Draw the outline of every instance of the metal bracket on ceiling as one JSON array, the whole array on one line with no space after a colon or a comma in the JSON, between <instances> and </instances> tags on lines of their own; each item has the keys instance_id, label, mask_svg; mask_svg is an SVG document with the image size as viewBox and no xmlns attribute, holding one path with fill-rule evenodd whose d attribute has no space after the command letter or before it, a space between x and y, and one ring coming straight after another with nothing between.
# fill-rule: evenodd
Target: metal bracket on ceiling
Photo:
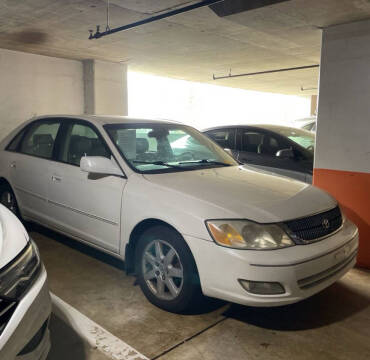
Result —
<instances>
[{"instance_id":1,"label":"metal bracket on ceiling","mask_svg":"<svg viewBox=\"0 0 370 360\"><path fill-rule=\"evenodd\" d=\"M110 25L109 27L110 17L109 10L110 0L107 0L106 18L106 31L110 31Z\"/></svg>"}]
</instances>

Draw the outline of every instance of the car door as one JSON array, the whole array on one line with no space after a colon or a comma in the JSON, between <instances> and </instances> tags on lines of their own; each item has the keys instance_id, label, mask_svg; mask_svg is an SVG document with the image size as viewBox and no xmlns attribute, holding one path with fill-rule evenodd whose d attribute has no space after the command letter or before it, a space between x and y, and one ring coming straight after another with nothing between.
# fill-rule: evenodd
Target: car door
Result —
<instances>
[{"instance_id":1,"label":"car door","mask_svg":"<svg viewBox=\"0 0 370 360\"><path fill-rule=\"evenodd\" d=\"M123 191L126 181L125 177L90 174L80 170L80 160L82 156L103 156L114 160L109 148L96 128L88 122L80 120L64 121L58 143L57 158L51 169L49 181L49 193L50 213L54 220L54 226L73 236L109 251L118 253L120 249L121 203Z\"/></svg>"},{"instance_id":2,"label":"car door","mask_svg":"<svg viewBox=\"0 0 370 360\"><path fill-rule=\"evenodd\" d=\"M236 159L237 155L236 144L236 129L234 128L220 128L211 130L205 132L205 134L218 144L220 146L225 149L229 149L232 151L233 155Z\"/></svg>"},{"instance_id":3,"label":"car door","mask_svg":"<svg viewBox=\"0 0 370 360\"><path fill-rule=\"evenodd\" d=\"M60 121L57 119L41 119L31 123L15 138L16 143L11 143L8 149L9 153L10 181L16 196L23 216L38 221L46 221L48 217L49 212L47 200L48 196L48 183L50 166L54 151L56 138L60 127Z\"/></svg>"},{"instance_id":4,"label":"car door","mask_svg":"<svg viewBox=\"0 0 370 360\"><path fill-rule=\"evenodd\" d=\"M306 181L307 172L298 157L290 158L286 158L277 156L278 150L289 149L296 150L292 143L286 141L280 136L264 130L256 128L239 128L240 149L238 156L238 160L259 169L290 177L302 181Z\"/></svg>"}]
</instances>

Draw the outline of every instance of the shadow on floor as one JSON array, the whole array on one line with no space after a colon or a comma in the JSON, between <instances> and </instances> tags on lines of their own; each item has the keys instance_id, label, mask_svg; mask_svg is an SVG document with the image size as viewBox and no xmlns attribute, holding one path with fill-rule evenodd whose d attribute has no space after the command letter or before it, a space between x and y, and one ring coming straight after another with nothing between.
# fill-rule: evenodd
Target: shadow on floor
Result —
<instances>
[{"instance_id":1,"label":"shadow on floor","mask_svg":"<svg viewBox=\"0 0 370 360\"><path fill-rule=\"evenodd\" d=\"M52 314L49 325L51 338L51 348L46 360L109 360L104 354L93 348L82 339L80 337L68 324L57 316Z\"/></svg>"},{"instance_id":2,"label":"shadow on floor","mask_svg":"<svg viewBox=\"0 0 370 360\"><path fill-rule=\"evenodd\" d=\"M31 223L24 224L28 232L36 232L42 235L50 238L63 244L64 245L69 247L94 258L109 265L113 266L119 269L124 270L124 262L121 260L87 245L80 242L67 237L56 232L39 225Z\"/></svg>"},{"instance_id":3,"label":"shadow on floor","mask_svg":"<svg viewBox=\"0 0 370 360\"><path fill-rule=\"evenodd\" d=\"M63 321L54 315L52 315L50 322L50 326L51 342L52 346L49 354L47 360L64 360L67 358L70 360L82 360L87 359L87 355L85 349L85 345L82 339Z\"/></svg>"},{"instance_id":4,"label":"shadow on floor","mask_svg":"<svg viewBox=\"0 0 370 360\"><path fill-rule=\"evenodd\" d=\"M28 232L36 232L44 236L60 243L82 253L123 271L125 270L124 262L123 261L101 251L65 236L39 225L31 223L27 223L26 226ZM219 309L227 303L223 301L211 298L203 298L199 300L196 308L182 314L185 315L200 315L210 313ZM133 285L137 285L136 280L135 280Z\"/></svg>"},{"instance_id":5,"label":"shadow on floor","mask_svg":"<svg viewBox=\"0 0 370 360\"><path fill-rule=\"evenodd\" d=\"M328 288L312 297L298 303L285 306L269 308L257 308L249 307L233 304L225 311L224 316L263 328L282 331L295 331L319 328L334 323L341 321L370 306L370 299L342 283L338 282Z\"/></svg>"}]
</instances>

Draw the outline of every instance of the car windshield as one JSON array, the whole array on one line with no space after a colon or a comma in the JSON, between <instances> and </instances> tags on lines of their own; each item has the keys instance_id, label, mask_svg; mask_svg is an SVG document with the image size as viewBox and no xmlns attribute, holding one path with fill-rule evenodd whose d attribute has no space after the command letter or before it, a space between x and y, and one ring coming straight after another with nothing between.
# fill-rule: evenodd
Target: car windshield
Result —
<instances>
[{"instance_id":1,"label":"car windshield","mask_svg":"<svg viewBox=\"0 0 370 360\"><path fill-rule=\"evenodd\" d=\"M173 124L154 124L116 124L104 125L109 136L120 152L132 168L140 172L155 172L178 171L192 170L207 167L234 166L239 165L236 161L222 149L207 137L196 130L188 126Z\"/></svg>"},{"instance_id":2,"label":"car windshield","mask_svg":"<svg viewBox=\"0 0 370 360\"><path fill-rule=\"evenodd\" d=\"M288 128L279 128L275 129L279 134L288 138L312 153L314 152L315 140L315 135L312 133L305 130Z\"/></svg>"}]
</instances>

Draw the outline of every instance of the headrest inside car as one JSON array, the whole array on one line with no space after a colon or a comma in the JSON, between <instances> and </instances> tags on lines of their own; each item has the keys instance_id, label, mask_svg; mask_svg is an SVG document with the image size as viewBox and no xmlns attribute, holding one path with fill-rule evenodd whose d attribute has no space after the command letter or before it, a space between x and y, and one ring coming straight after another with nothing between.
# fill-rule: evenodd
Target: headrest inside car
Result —
<instances>
[{"instance_id":1,"label":"headrest inside car","mask_svg":"<svg viewBox=\"0 0 370 360\"><path fill-rule=\"evenodd\" d=\"M137 138L136 141L136 150L137 154L142 154L148 151L149 147L149 143L147 139L143 138Z\"/></svg>"}]
</instances>

